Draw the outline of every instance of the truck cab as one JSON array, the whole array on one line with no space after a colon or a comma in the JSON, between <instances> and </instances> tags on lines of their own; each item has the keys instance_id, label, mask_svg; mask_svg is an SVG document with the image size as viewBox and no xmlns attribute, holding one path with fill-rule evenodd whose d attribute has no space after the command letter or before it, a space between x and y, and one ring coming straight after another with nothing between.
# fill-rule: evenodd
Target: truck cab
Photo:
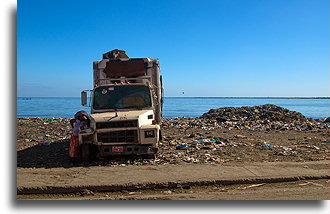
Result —
<instances>
[{"instance_id":1,"label":"truck cab","mask_svg":"<svg viewBox=\"0 0 330 214\"><path fill-rule=\"evenodd\" d=\"M94 87L91 91L91 98L90 131L86 132L82 131L79 135L79 143L81 144L83 161L88 161L95 155L99 157L127 155L147 155L153 157L158 153L158 144L161 139L160 122L161 118L163 97L162 88L162 83L159 66L158 59L140 58L129 59L128 57L120 58L113 57L116 54L109 52L103 55L103 60L94 62ZM85 90L82 94L82 104L86 106L87 96ZM111 57L104 57L110 55Z\"/></svg>"}]
</instances>

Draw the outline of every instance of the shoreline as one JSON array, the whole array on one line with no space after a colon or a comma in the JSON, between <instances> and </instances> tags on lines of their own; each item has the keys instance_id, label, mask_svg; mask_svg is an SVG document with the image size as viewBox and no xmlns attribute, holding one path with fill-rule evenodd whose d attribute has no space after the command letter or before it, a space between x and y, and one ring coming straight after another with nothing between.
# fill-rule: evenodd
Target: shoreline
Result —
<instances>
[{"instance_id":1,"label":"shoreline","mask_svg":"<svg viewBox=\"0 0 330 214\"><path fill-rule=\"evenodd\" d=\"M173 99L171 98L164 102L163 114L163 118L167 119L174 118L197 118L212 110L223 108L230 108L235 110L239 108L243 109L252 108L255 110L262 106L277 106L280 114L283 113L283 109L291 110L291 112L298 112L307 118L316 119L325 119L329 117L328 107L329 108L328 100L322 99L307 98L297 98L297 102L289 99L283 100L275 100L278 98L273 98L274 101L269 100L265 102L263 98L259 98L254 101L248 99L251 98L241 98L241 101L234 98L223 98L228 100L229 101L221 100L222 98L217 98L213 99L212 97L204 98L174 97ZM31 100L23 100L19 103L16 118L71 118L77 110L91 111L90 107L81 107L77 99L75 98L59 98L61 99L55 98L37 98L35 101ZM72 107L67 107L67 111L63 111L60 107L47 109L40 111L32 110L34 111L29 111L29 106L33 109L39 108L38 103L42 102L48 105L48 103L55 102L59 104L63 102L72 104ZM253 111L249 110L249 114L254 114ZM277 110L271 110L275 115ZM263 111L268 111L268 109L260 109ZM314 99L315 102L310 102L308 101ZM272 104L262 104L264 103L274 103Z\"/></svg>"},{"instance_id":2,"label":"shoreline","mask_svg":"<svg viewBox=\"0 0 330 214\"><path fill-rule=\"evenodd\" d=\"M164 97L166 100L166 98L181 99L191 98L200 99L330 99L330 97L322 97L324 96L318 97L238 97L224 96L226 97L218 96L182 96L178 97L174 96L170 96L168 97ZM81 98L79 97L17 97L17 100L30 100L33 98Z\"/></svg>"},{"instance_id":3,"label":"shoreline","mask_svg":"<svg viewBox=\"0 0 330 214\"><path fill-rule=\"evenodd\" d=\"M330 99L330 97L166 97L164 98L177 99Z\"/></svg>"},{"instance_id":4,"label":"shoreline","mask_svg":"<svg viewBox=\"0 0 330 214\"><path fill-rule=\"evenodd\" d=\"M39 116L35 117L16 117L16 119L71 119L74 117L50 117ZM177 119L198 119L202 117L187 117L181 116L183 117L163 117L162 120ZM326 118L327 120L327 117L317 118L308 118L306 117L307 120L312 121L314 120L318 122L323 122Z\"/></svg>"}]
</instances>

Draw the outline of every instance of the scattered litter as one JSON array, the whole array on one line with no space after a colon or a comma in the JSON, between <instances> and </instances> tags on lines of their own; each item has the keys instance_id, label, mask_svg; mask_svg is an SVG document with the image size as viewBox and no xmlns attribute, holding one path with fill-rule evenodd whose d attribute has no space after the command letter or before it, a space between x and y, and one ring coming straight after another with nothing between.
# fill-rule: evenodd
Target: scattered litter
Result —
<instances>
[{"instance_id":1,"label":"scattered litter","mask_svg":"<svg viewBox=\"0 0 330 214\"><path fill-rule=\"evenodd\" d=\"M314 145L313 148L319 150L320 150L320 148Z\"/></svg>"},{"instance_id":2,"label":"scattered litter","mask_svg":"<svg viewBox=\"0 0 330 214\"><path fill-rule=\"evenodd\" d=\"M255 157L254 161L298 161L296 162L319 160L328 160L328 145L330 141L327 135L321 136L315 139L316 133L322 132L329 129L329 123L325 124L323 119L307 119L299 113L293 113L287 118L291 111L272 105L261 106L234 108L226 108L210 111L201 117L193 118L163 118L160 124L163 130L163 138L159 145L159 153L156 159L135 159L130 162L126 161L104 161L107 165L114 166L143 165L159 165L184 163L199 164L221 164L231 162L243 162L250 161ZM51 145L51 143L61 140L66 144L69 142L71 131L70 123L68 118L18 118L19 128L34 127L35 133L27 135L18 136L19 145L24 145L19 149L35 146ZM263 138L266 132L271 135L274 133L279 133L284 132L287 137L281 142L271 140L267 137ZM311 135L287 135L286 132L291 130L298 131L311 130ZM55 148L59 144L53 144ZM173 127L169 130L165 128ZM66 153L69 148L65 148ZM102 159L99 163L103 164Z\"/></svg>"},{"instance_id":3,"label":"scattered litter","mask_svg":"<svg viewBox=\"0 0 330 214\"><path fill-rule=\"evenodd\" d=\"M170 190L166 191L163 191L163 193L168 194L172 194L172 191Z\"/></svg>"},{"instance_id":4,"label":"scattered litter","mask_svg":"<svg viewBox=\"0 0 330 214\"><path fill-rule=\"evenodd\" d=\"M311 184L317 186L323 187L323 185L317 183L309 182L304 182L306 183L298 184L299 186L303 186Z\"/></svg>"},{"instance_id":5,"label":"scattered litter","mask_svg":"<svg viewBox=\"0 0 330 214\"><path fill-rule=\"evenodd\" d=\"M273 145L269 144L265 144L261 146L265 147L275 147Z\"/></svg>"},{"instance_id":6,"label":"scattered litter","mask_svg":"<svg viewBox=\"0 0 330 214\"><path fill-rule=\"evenodd\" d=\"M177 150L186 148L188 146L184 144L180 145L176 147Z\"/></svg>"},{"instance_id":7,"label":"scattered litter","mask_svg":"<svg viewBox=\"0 0 330 214\"><path fill-rule=\"evenodd\" d=\"M242 135L235 135L236 138L244 138L242 139L247 138L246 136Z\"/></svg>"},{"instance_id":8,"label":"scattered litter","mask_svg":"<svg viewBox=\"0 0 330 214\"><path fill-rule=\"evenodd\" d=\"M256 187L262 186L266 184L267 183L263 183L259 184L254 184L249 186L237 188L240 189L244 189Z\"/></svg>"}]
</instances>

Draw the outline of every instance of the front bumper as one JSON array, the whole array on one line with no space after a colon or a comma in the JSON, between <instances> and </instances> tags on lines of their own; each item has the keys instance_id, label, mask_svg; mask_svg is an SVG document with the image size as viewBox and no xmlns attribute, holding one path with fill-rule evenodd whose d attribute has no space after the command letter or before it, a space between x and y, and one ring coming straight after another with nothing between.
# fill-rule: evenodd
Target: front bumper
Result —
<instances>
[{"instance_id":1,"label":"front bumper","mask_svg":"<svg viewBox=\"0 0 330 214\"><path fill-rule=\"evenodd\" d=\"M152 155L157 153L158 152L158 148L151 145L137 145L131 144L133 145L119 145L121 146L115 145L103 145L99 147L99 154L101 157L110 156L132 155Z\"/></svg>"}]
</instances>

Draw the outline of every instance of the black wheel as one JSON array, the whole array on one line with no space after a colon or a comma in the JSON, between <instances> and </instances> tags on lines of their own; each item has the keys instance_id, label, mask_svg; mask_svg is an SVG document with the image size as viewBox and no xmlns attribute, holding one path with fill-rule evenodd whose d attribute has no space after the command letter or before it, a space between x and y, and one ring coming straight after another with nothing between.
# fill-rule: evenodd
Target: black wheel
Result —
<instances>
[{"instance_id":1,"label":"black wheel","mask_svg":"<svg viewBox=\"0 0 330 214\"><path fill-rule=\"evenodd\" d=\"M91 160L91 146L88 144L82 144L81 149L81 153L82 161L85 163L89 163Z\"/></svg>"},{"instance_id":2,"label":"black wheel","mask_svg":"<svg viewBox=\"0 0 330 214\"><path fill-rule=\"evenodd\" d=\"M159 141L162 141L163 139L161 130L159 130Z\"/></svg>"},{"instance_id":3,"label":"black wheel","mask_svg":"<svg viewBox=\"0 0 330 214\"><path fill-rule=\"evenodd\" d=\"M144 159L155 159L156 158L156 154L145 154L141 156L143 160Z\"/></svg>"}]
</instances>

